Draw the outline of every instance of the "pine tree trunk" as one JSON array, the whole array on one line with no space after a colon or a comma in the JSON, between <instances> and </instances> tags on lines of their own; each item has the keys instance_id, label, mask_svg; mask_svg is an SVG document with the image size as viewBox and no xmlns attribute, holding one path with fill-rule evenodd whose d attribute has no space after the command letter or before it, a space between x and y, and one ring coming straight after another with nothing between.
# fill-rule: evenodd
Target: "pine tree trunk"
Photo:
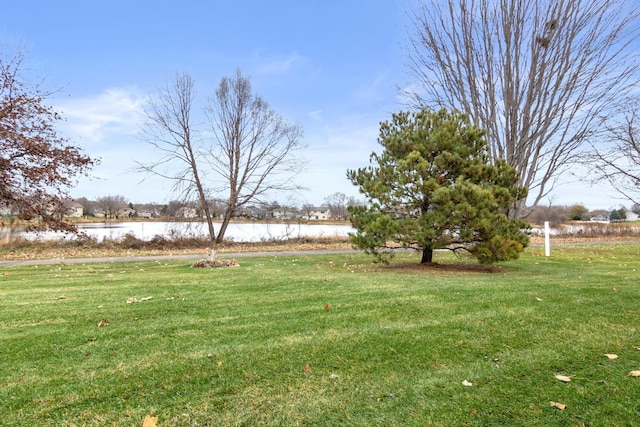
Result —
<instances>
[{"instance_id":1,"label":"pine tree trunk","mask_svg":"<svg viewBox=\"0 0 640 427\"><path fill-rule=\"evenodd\" d=\"M430 263L432 262L433 254L433 249L429 248L423 248L422 255L421 264L426 263Z\"/></svg>"}]
</instances>

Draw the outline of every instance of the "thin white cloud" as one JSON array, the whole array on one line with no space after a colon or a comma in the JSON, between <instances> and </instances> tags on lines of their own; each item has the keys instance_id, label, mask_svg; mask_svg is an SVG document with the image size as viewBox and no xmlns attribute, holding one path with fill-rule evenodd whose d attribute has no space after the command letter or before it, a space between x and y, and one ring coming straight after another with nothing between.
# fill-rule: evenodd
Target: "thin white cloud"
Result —
<instances>
[{"instance_id":1,"label":"thin white cloud","mask_svg":"<svg viewBox=\"0 0 640 427\"><path fill-rule=\"evenodd\" d=\"M312 120L320 122L322 121L322 116L323 110L314 110L316 111L312 111L307 114Z\"/></svg>"},{"instance_id":2,"label":"thin white cloud","mask_svg":"<svg viewBox=\"0 0 640 427\"><path fill-rule=\"evenodd\" d=\"M303 58L295 52L290 55L270 58L267 59L261 58L259 54L257 60L259 64L257 65L256 69L259 74L267 74L276 75L289 74L297 64L301 62Z\"/></svg>"},{"instance_id":3,"label":"thin white cloud","mask_svg":"<svg viewBox=\"0 0 640 427\"><path fill-rule=\"evenodd\" d=\"M143 98L135 88L113 88L96 95L73 99L60 102L57 106L66 119L64 131L70 133L72 137L81 139L88 142L97 144L106 140L109 135L119 134L132 135L138 131L140 120L142 116Z\"/></svg>"},{"instance_id":4,"label":"thin white cloud","mask_svg":"<svg viewBox=\"0 0 640 427\"><path fill-rule=\"evenodd\" d=\"M363 86L358 89L355 94L358 98L364 101L375 101L388 99L387 93L392 86L387 77L386 73L378 75L374 80Z\"/></svg>"}]
</instances>

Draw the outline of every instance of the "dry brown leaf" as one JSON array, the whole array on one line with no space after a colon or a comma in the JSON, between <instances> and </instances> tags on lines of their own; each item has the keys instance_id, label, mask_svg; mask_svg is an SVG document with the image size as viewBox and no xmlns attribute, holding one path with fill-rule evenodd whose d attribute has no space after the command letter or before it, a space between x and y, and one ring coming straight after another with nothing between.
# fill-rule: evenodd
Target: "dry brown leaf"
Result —
<instances>
[{"instance_id":1,"label":"dry brown leaf","mask_svg":"<svg viewBox=\"0 0 640 427\"><path fill-rule=\"evenodd\" d=\"M303 368L304 372L311 372L311 368L309 364L305 364Z\"/></svg>"},{"instance_id":2,"label":"dry brown leaf","mask_svg":"<svg viewBox=\"0 0 640 427\"><path fill-rule=\"evenodd\" d=\"M104 320L100 320L97 324L97 327L108 326L109 326L109 321L106 319L102 319Z\"/></svg>"},{"instance_id":3,"label":"dry brown leaf","mask_svg":"<svg viewBox=\"0 0 640 427\"><path fill-rule=\"evenodd\" d=\"M612 360L618 359L618 355L614 354L610 354L608 353L604 355L609 359Z\"/></svg>"},{"instance_id":4,"label":"dry brown leaf","mask_svg":"<svg viewBox=\"0 0 640 427\"><path fill-rule=\"evenodd\" d=\"M640 370L635 370L630 372L626 375L629 376L636 377L640 377Z\"/></svg>"},{"instance_id":5,"label":"dry brown leaf","mask_svg":"<svg viewBox=\"0 0 640 427\"><path fill-rule=\"evenodd\" d=\"M131 297L127 299L127 304L137 303L151 300L154 297L150 296L148 297L143 297L139 299L135 298L136 297Z\"/></svg>"},{"instance_id":6,"label":"dry brown leaf","mask_svg":"<svg viewBox=\"0 0 640 427\"><path fill-rule=\"evenodd\" d=\"M326 311L329 311L331 308L330 304L326 304L324 307L325 312Z\"/></svg>"},{"instance_id":7,"label":"dry brown leaf","mask_svg":"<svg viewBox=\"0 0 640 427\"><path fill-rule=\"evenodd\" d=\"M566 382L570 382L571 380L571 378L570 377L558 374L557 374L553 377L561 381Z\"/></svg>"},{"instance_id":8,"label":"dry brown leaf","mask_svg":"<svg viewBox=\"0 0 640 427\"><path fill-rule=\"evenodd\" d=\"M158 417L151 417L150 415L146 415L144 420L143 422L143 426L141 427L157 427L156 422L157 424Z\"/></svg>"},{"instance_id":9,"label":"dry brown leaf","mask_svg":"<svg viewBox=\"0 0 640 427\"><path fill-rule=\"evenodd\" d=\"M554 407L560 410L564 410L566 409L566 405L558 402L551 401L550 404L551 407Z\"/></svg>"}]
</instances>

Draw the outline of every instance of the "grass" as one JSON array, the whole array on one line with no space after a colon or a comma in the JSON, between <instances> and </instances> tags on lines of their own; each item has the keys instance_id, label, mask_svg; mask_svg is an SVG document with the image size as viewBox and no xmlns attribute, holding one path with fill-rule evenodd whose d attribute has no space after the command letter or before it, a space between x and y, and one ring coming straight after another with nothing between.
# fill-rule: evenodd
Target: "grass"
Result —
<instances>
[{"instance_id":1,"label":"grass","mask_svg":"<svg viewBox=\"0 0 640 427\"><path fill-rule=\"evenodd\" d=\"M446 268L458 260L447 254L436 254L440 268L419 268L417 255L401 255L392 266L375 265L364 255L324 255L289 257L242 258L240 267L221 269L193 269L186 263L160 262L12 267L0 271L0 426L140 426L146 414L158 416L158 426L324 425L447 426L517 425L522 426L619 426L640 424L640 379L626 375L640 368L640 301L638 245L631 244L554 247L551 259L543 257L543 248L530 248L520 260L507 263L490 273L473 268ZM564 411L550 407L550 400L568 405ZM568 384L554 379L555 373L572 377ZM150 296L151 300L128 304L126 299ZM609 360L604 353L617 353L618 360Z\"/></svg>"}]
</instances>

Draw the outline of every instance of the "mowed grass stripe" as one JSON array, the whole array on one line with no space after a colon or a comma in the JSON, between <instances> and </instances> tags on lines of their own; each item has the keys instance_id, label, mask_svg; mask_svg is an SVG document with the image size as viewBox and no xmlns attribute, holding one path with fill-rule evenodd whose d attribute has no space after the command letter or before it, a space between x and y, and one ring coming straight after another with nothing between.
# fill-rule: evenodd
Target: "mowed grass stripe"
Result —
<instances>
[{"instance_id":1,"label":"mowed grass stripe","mask_svg":"<svg viewBox=\"0 0 640 427\"><path fill-rule=\"evenodd\" d=\"M640 368L639 333L638 245L597 245L555 249L552 258L542 257L540 248L532 248L518 261L507 263L491 273L447 268L428 269L403 266L418 261L415 255L401 254L392 266L373 265L365 255L242 258L240 267L225 269L194 269L184 262L160 262L4 268L0 281L0 425L141 425L145 414L158 415L160 425L581 425L632 425L640 420L640 382L626 373ZM459 263L461 259L438 253L441 264ZM557 373L572 376L572 383L562 383L552 377ZM565 412L549 407L550 400L567 404ZM127 298L149 297L154 299L127 305ZM603 353L618 353L619 360L608 360ZM109 326L96 327L100 320L109 320Z\"/></svg>"}]
</instances>

